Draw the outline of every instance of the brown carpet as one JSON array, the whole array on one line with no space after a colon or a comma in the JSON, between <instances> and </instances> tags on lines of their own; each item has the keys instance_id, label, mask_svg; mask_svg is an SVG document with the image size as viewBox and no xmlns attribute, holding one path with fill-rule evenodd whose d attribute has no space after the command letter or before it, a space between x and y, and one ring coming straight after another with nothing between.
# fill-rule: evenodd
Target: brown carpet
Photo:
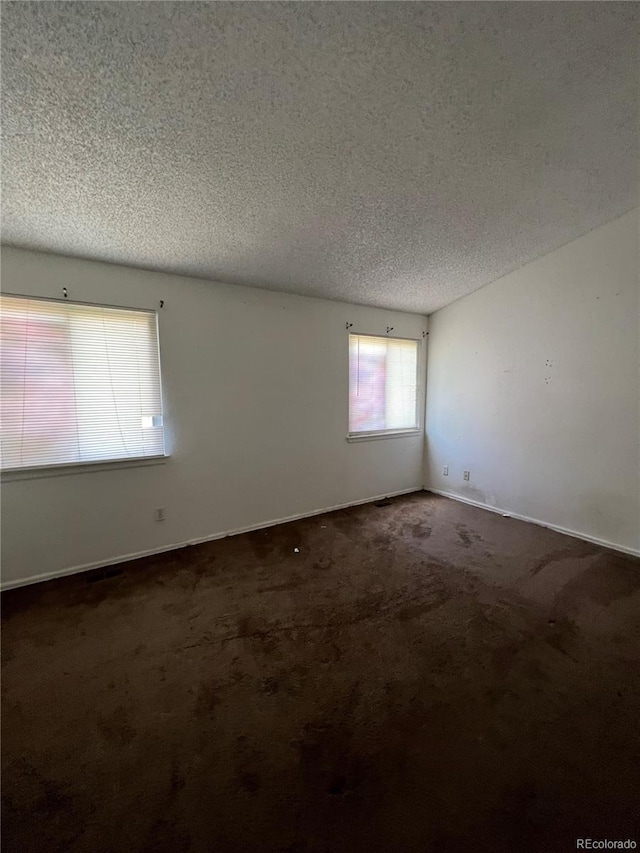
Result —
<instances>
[{"instance_id":1,"label":"brown carpet","mask_svg":"<svg viewBox=\"0 0 640 853\"><path fill-rule=\"evenodd\" d=\"M3 727L4 852L229 851L385 851L571 851L578 837L640 840L640 561L550 531L424 493L392 500L388 506L362 506L125 564L122 575L92 583L83 574L4 594Z\"/></svg>"}]
</instances>

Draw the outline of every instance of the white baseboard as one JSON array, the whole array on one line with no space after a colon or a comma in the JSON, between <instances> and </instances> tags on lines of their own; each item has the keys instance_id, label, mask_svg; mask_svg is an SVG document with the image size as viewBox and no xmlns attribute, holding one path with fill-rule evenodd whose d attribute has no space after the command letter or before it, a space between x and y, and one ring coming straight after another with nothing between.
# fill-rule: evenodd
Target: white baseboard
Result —
<instances>
[{"instance_id":1,"label":"white baseboard","mask_svg":"<svg viewBox=\"0 0 640 853\"><path fill-rule=\"evenodd\" d=\"M285 523L315 516L392 497L424 491L420 486L369 497L353 502L349 502L304 513L297 514L256 524L217 533L177 543L88 563L28 577L4 582L0 586L2 591L37 583L82 572L131 561L145 557L172 551L178 549L248 532L259 530Z\"/></svg>"},{"instance_id":2,"label":"white baseboard","mask_svg":"<svg viewBox=\"0 0 640 853\"><path fill-rule=\"evenodd\" d=\"M593 536L523 515L504 509L488 505L481 502L446 491L424 487L426 491L477 507L491 512L550 529L560 533L626 554L640 557L640 550L630 548Z\"/></svg>"}]
</instances>

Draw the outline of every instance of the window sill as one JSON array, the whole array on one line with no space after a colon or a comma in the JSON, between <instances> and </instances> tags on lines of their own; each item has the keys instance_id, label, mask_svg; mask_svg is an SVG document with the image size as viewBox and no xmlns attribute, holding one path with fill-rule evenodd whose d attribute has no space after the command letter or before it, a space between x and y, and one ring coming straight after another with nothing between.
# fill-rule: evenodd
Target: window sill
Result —
<instances>
[{"instance_id":1,"label":"window sill","mask_svg":"<svg viewBox=\"0 0 640 853\"><path fill-rule=\"evenodd\" d=\"M391 438L409 437L420 436L422 431L419 427L415 429L375 432L367 432L351 434L347 435L347 441L351 443L355 443L363 441L384 439Z\"/></svg>"},{"instance_id":2,"label":"window sill","mask_svg":"<svg viewBox=\"0 0 640 853\"><path fill-rule=\"evenodd\" d=\"M41 479L41 478L98 472L122 468L133 468L146 467L165 464L169 456L164 455L160 456L142 457L92 462L72 463L37 467L10 469L0 472L0 478L3 483L19 480Z\"/></svg>"}]
</instances>

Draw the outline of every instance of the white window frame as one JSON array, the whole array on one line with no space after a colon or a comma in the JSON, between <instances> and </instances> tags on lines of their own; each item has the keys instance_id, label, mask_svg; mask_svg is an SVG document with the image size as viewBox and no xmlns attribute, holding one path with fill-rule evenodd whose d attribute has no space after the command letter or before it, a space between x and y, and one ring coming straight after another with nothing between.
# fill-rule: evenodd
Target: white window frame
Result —
<instances>
[{"instance_id":1,"label":"white window frame","mask_svg":"<svg viewBox=\"0 0 640 853\"><path fill-rule=\"evenodd\" d=\"M423 384L423 358L421 346L423 339L406 336L377 334L370 332L365 333L349 330L347 337L347 425L349 421L349 344L351 336L381 338L392 340L410 341L417 344L416 375L416 428L363 431L354 433L348 431L346 438L349 443L356 443L364 441L418 436L422 434Z\"/></svg>"},{"instance_id":2,"label":"white window frame","mask_svg":"<svg viewBox=\"0 0 640 853\"><path fill-rule=\"evenodd\" d=\"M85 305L90 307L109 308L126 311L148 313L153 313L155 316L161 402L164 424L164 453L150 456L138 456L116 459L108 459L48 464L0 469L0 482L9 482L111 470L122 468L139 468L165 464L172 457L167 448L168 433L166 421L164 385L163 381L159 313L155 308L139 307L77 299L72 299L2 291L2 295L17 299L53 302L63 304Z\"/></svg>"}]
</instances>

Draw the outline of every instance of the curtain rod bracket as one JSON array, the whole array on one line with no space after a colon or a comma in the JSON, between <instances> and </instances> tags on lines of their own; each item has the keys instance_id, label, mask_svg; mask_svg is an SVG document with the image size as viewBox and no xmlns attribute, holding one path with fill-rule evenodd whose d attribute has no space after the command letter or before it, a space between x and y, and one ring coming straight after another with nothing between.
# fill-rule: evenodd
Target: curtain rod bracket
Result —
<instances>
[{"instance_id":1,"label":"curtain rod bracket","mask_svg":"<svg viewBox=\"0 0 640 853\"><path fill-rule=\"evenodd\" d=\"M347 330L351 328L353 325L353 323L346 322L345 326Z\"/></svg>"}]
</instances>

